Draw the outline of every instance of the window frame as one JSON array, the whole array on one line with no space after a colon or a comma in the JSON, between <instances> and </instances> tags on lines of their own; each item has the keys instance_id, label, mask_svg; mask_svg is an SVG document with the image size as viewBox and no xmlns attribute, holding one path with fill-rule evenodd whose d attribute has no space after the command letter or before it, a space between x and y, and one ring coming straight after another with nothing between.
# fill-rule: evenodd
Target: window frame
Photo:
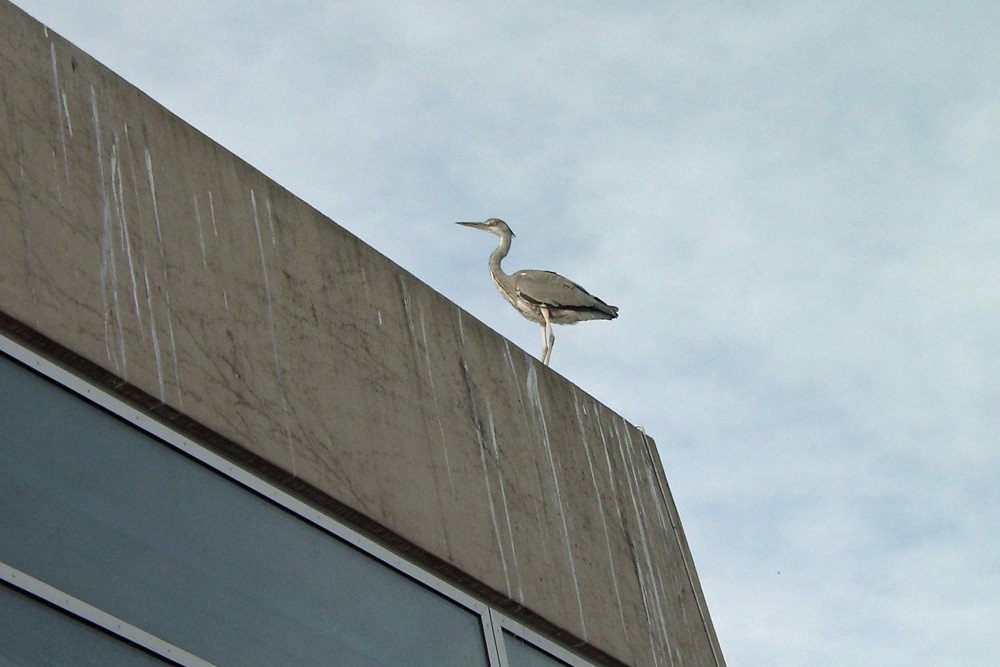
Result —
<instances>
[{"instance_id":1,"label":"window frame","mask_svg":"<svg viewBox=\"0 0 1000 667\"><path fill-rule=\"evenodd\" d=\"M41 601L74 618L102 629L123 641L143 648L161 658L168 663L191 667L215 667L211 663L136 626L131 624L11 566L0 560L0 585L7 584L16 592Z\"/></svg>"}]
</instances>

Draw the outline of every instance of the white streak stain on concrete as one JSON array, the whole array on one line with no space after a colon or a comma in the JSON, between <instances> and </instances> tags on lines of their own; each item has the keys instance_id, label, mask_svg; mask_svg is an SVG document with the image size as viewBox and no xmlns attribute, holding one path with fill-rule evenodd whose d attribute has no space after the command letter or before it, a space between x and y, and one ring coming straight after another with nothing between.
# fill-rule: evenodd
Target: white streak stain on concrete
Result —
<instances>
[{"instance_id":1,"label":"white streak stain on concrete","mask_svg":"<svg viewBox=\"0 0 1000 667\"><path fill-rule=\"evenodd\" d=\"M66 144L66 130L64 127L64 116L68 125L69 121L69 116L68 109L65 102L65 96L62 91L58 73L57 61L54 44L49 42L53 77L56 111L59 127L59 133L62 152L64 171L66 185L69 186L68 158ZM93 105L94 94L94 90L91 86L92 100ZM60 192L57 180L57 193ZM72 134L71 124L68 131Z\"/></svg>"},{"instance_id":2,"label":"white streak stain on concrete","mask_svg":"<svg viewBox=\"0 0 1000 667\"><path fill-rule=\"evenodd\" d=\"M162 363L162 357L158 339L157 327L155 319L155 314L152 301L152 296L147 269L145 263L143 265L143 277L146 293L147 306L149 311L150 319L150 324L151 340L153 348L159 391L159 397L161 401L165 401L165 384Z\"/></svg>"},{"instance_id":3,"label":"white streak stain on concrete","mask_svg":"<svg viewBox=\"0 0 1000 667\"><path fill-rule=\"evenodd\" d=\"M631 426L623 419L619 417L631 460L635 462L637 467L634 471L637 489L641 489L639 470L643 473L647 482L648 495L654 499L654 507L659 526L667 535L671 532L662 510L656 491L658 486L654 484L651 475L653 471L648 459L644 456L645 452L639 453L632 439ZM638 497L640 506L644 517L648 517L649 523L654 523L647 507L646 496L640 493ZM663 598L666 597L666 588L663 584L659 568L654 571ZM664 626L665 636L667 636L666 631L666 626Z\"/></svg>"},{"instance_id":4,"label":"white streak stain on concrete","mask_svg":"<svg viewBox=\"0 0 1000 667\"><path fill-rule=\"evenodd\" d=\"M164 301L166 308L166 317L167 329L176 384L178 407L182 406L182 397L177 350L172 321L172 310L170 301L169 278L165 251L162 234L162 229L159 216L151 155L148 147L144 147L144 155L152 206L162 272Z\"/></svg>"},{"instance_id":5,"label":"white streak stain on concrete","mask_svg":"<svg viewBox=\"0 0 1000 667\"><path fill-rule=\"evenodd\" d=\"M580 618L582 636L585 641L588 637L579 585L575 569L575 564L561 494L558 477L558 473L547 428L544 408L542 404L538 386L536 367L533 363L529 368L526 380L526 390L535 408L540 421L542 432L542 438L552 475L556 499L556 505L561 525L571 577L577 601Z\"/></svg>"},{"instance_id":6,"label":"white streak stain on concrete","mask_svg":"<svg viewBox=\"0 0 1000 667\"><path fill-rule=\"evenodd\" d=\"M490 433L491 450L495 462L507 530L509 544L512 556L514 573L517 578L517 601L524 603L524 597L514 538L505 488L499 450L496 437L496 431L491 406L487 395L485 400ZM514 594L510 589L508 582L508 594Z\"/></svg>"},{"instance_id":7,"label":"white streak stain on concrete","mask_svg":"<svg viewBox=\"0 0 1000 667\"><path fill-rule=\"evenodd\" d=\"M433 379L433 373L426 333L424 312L422 306L418 304L420 327L426 365L428 381L431 391L431 395L440 436L442 449L446 466L447 473L453 497L457 497L453 479L453 475L448 452L448 448L444 433L436 390Z\"/></svg>"},{"instance_id":8,"label":"white streak stain on concrete","mask_svg":"<svg viewBox=\"0 0 1000 667\"><path fill-rule=\"evenodd\" d=\"M671 533L672 524L669 520L659 494L655 492L660 486L656 476L655 471L651 463L647 461L643 467L645 472L649 489L653 498L655 511L661 527L668 533ZM643 446L643 453L649 456L651 453L646 442L644 436ZM628 437L631 445L631 436Z\"/></svg>"},{"instance_id":9,"label":"white streak stain on concrete","mask_svg":"<svg viewBox=\"0 0 1000 667\"><path fill-rule=\"evenodd\" d=\"M254 226L258 247L266 296L269 328L273 358L277 383L282 405L282 411L285 431L291 463L293 476L297 476L295 453L290 427L289 410L284 388L283 377L279 358L273 309L273 302L259 220L258 209L255 191L251 188L250 192Z\"/></svg>"},{"instance_id":10,"label":"white streak stain on concrete","mask_svg":"<svg viewBox=\"0 0 1000 667\"><path fill-rule=\"evenodd\" d=\"M100 243L101 259L99 269L99 274L102 304L102 315L106 356L109 362L113 363L116 374L121 374L120 361L113 344L113 319L117 316L116 309L112 304L113 299L108 299L109 282L114 283L114 255L111 240L111 222L110 207L103 161L103 150L100 123L95 88L91 85L90 90L92 118L94 128L96 152L102 207L102 217ZM114 294L116 300L117 294L115 289Z\"/></svg>"},{"instance_id":11,"label":"white streak stain on concrete","mask_svg":"<svg viewBox=\"0 0 1000 667\"><path fill-rule=\"evenodd\" d=\"M506 360L511 371L512 377L514 381L514 386L517 387L519 399L523 400L520 389L520 385L515 366L514 365L510 351L509 342L505 337L504 340L504 352Z\"/></svg>"},{"instance_id":12,"label":"white streak stain on concrete","mask_svg":"<svg viewBox=\"0 0 1000 667\"><path fill-rule=\"evenodd\" d=\"M62 107L66 122L66 128L70 137L74 136L73 135L73 129L66 96L64 91L61 92Z\"/></svg>"},{"instance_id":13,"label":"white streak stain on concrete","mask_svg":"<svg viewBox=\"0 0 1000 667\"><path fill-rule=\"evenodd\" d=\"M414 323L410 298L406 285L406 278L401 274L397 274L397 279L399 283L402 297L408 335L413 349L416 350L418 344L417 335ZM449 530L441 494L437 492L436 499L440 507L441 526L446 548L450 553ZM427 444L430 458L432 462L430 467L434 480L435 489L439 488L437 466L433 464L433 450L428 432ZM448 477L451 483L451 470L446 457L445 458ZM414 357L414 372L419 374L419 363ZM451 486L453 499L455 497L454 486L452 482ZM443 428L441 434L443 443ZM448 455L445 450L445 457ZM439 421L439 430L441 426Z\"/></svg>"},{"instance_id":14,"label":"white streak stain on concrete","mask_svg":"<svg viewBox=\"0 0 1000 667\"><path fill-rule=\"evenodd\" d=\"M159 252L162 259L164 254L162 231L158 213L158 209L153 172L151 154L148 147L144 147L144 158L153 211L155 228L159 245Z\"/></svg>"},{"instance_id":15,"label":"white streak stain on concrete","mask_svg":"<svg viewBox=\"0 0 1000 667\"><path fill-rule=\"evenodd\" d=\"M115 136L116 158L111 175L111 184L114 203L119 223L120 241L127 260L134 309L138 324L138 328L144 341L145 335L138 295L138 289L135 271L131 240L126 210L124 187L121 166L122 160L116 149L119 144L117 132Z\"/></svg>"},{"instance_id":16,"label":"white streak stain on concrete","mask_svg":"<svg viewBox=\"0 0 1000 667\"><path fill-rule=\"evenodd\" d=\"M489 469L487 465L486 456L487 445L483 433L483 427L467 366L463 358L461 362L467 386L478 445L479 455L483 475L488 506L495 540L500 557L505 583L504 591L510 594L511 588L511 583L509 570L502 540L494 501Z\"/></svg>"},{"instance_id":17,"label":"white streak stain on concrete","mask_svg":"<svg viewBox=\"0 0 1000 667\"><path fill-rule=\"evenodd\" d=\"M501 538L500 531L495 505L492 494L492 485L490 481L490 474L486 463L485 452L486 446L481 433L476 433L479 440L480 459L486 486L486 492L490 516L497 548L500 557L505 583L505 590L509 595L511 590L511 580L503 543Z\"/></svg>"},{"instance_id":18,"label":"white streak stain on concrete","mask_svg":"<svg viewBox=\"0 0 1000 667\"><path fill-rule=\"evenodd\" d=\"M628 530L629 522L626 518L621 504L619 501L617 488L621 482L615 477L611 456L611 451L599 413L595 417L602 442L609 479L616 487L616 491L612 496L619 522L623 527L626 539L632 550L632 557L636 558L634 543ZM634 567L640 590L640 594L647 623L652 630L652 621L646 593L645 581L640 564L636 560ZM654 642L653 632L647 634L650 645L650 651L655 664L659 664L658 651ZM631 493L631 487L628 481L626 472L626 479L624 483ZM626 465L623 460L623 470Z\"/></svg>"},{"instance_id":19,"label":"white streak stain on concrete","mask_svg":"<svg viewBox=\"0 0 1000 667\"><path fill-rule=\"evenodd\" d=\"M526 404L525 403L517 371L510 352L510 342L504 337L504 353L508 366L510 369L514 387L516 388L519 402L522 406ZM524 412L525 425L529 427L530 431L530 425L528 421L528 417L526 412Z\"/></svg>"},{"instance_id":20,"label":"white streak stain on concrete","mask_svg":"<svg viewBox=\"0 0 1000 667\"><path fill-rule=\"evenodd\" d=\"M649 476L652 471L651 465L645 457L639 455L632 440L630 426L625 420L621 419L622 427L632 460L636 462L645 474L648 486L646 487L656 502L655 507L660 527L663 528L665 534L672 534L663 515L656 492L658 487ZM666 616L669 603L667 599L667 587L662 578L662 569L650 566L654 588L660 613L660 620L662 636L667 648L668 655L672 656L674 652L667 626ZM644 517L650 516L642 493L638 497L640 506ZM635 472L637 489L641 488L639 481L639 473Z\"/></svg>"},{"instance_id":21,"label":"white streak stain on concrete","mask_svg":"<svg viewBox=\"0 0 1000 667\"><path fill-rule=\"evenodd\" d=\"M660 487L654 478L655 472L650 462L645 459L643 467L649 492L653 499L653 504L660 527L664 530L665 535L677 536L671 528L671 522L666 518L659 493L656 492ZM668 607L667 594L668 588L662 579L661 569L655 569L654 576L659 585L659 590L663 600L664 613ZM670 640L670 634L665 626L666 620L664 617L663 632L669 655L674 656L674 649ZM634 448L628 428L626 427L626 435L631 450ZM686 605L681 605L681 612L685 614ZM682 560L686 571L687 567L686 561ZM677 542L678 551L681 551L679 541ZM648 454L648 449L644 447L644 453ZM645 513L645 503L640 503L643 507ZM685 625L688 622L685 615ZM646 444L644 439L643 444Z\"/></svg>"},{"instance_id":22,"label":"white streak stain on concrete","mask_svg":"<svg viewBox=\"0 0 1000 667\"><path fill-rule=\"evenodd\" d=\"M134 156L127 123L123 123L123 128L128 157L130 178L132 185L132 191L137 213L137 222L140 230L138 234L140 255L139 259L143 274L143 283L146 294L146 303L149 314L149 321L150 337L153 348L159 392L160 401L166 401L165 388L165 378L163 369L162 352L159 343L159 337L148 271L149 258L146 252L146 248L142 231L142 205L139 194L138 179L136 173Z\"/></svg>"},{"instance_id":23,"label":"white streak stain on concrete","mask_svg":"<svg viewBox=\"0 0 1000 667\"><path fill-rule=\"evenodd\" d=\"M637 558L641 556L646 565L644 570L642 562L636 562L636 572L639 576L639 587L642 594L642 600L646 613L646 621L649 625L650 633L650 642L654 641L656 627L661 624L662 614L659 605L659 597L656 593L656 583L647 578L651 576L652 566L652 561L647 540L643 514L636 499L636 493L632 462L626 453L622 442L623 438L616 421L613 426L615 433L615 440L618 446L618 452L622 462L622 469L625 474L625 484L632 507L632 511L639 540ZM658 665L661 650L657 648L652 652Z\"/></svg>"},{"instance_id":24,"label":"white streak stain on concrete","mask_svg":"<svg viewBox=\"0 0 1000 667\"><path fill-rule=\"evenodd\" d=\"M212 227L215 237L218 237L218 230L217 226L215 213L214 208L214 202L212 190L208 190L208 197L210 217Z\"/></svg>"},{"instance_id":25,"label":"white streak stain on concrete","mask_svg":"<svg viewBox=\"0 0 1000 667\"><path fill-rule=\"evenodd\" d=\"M432 367L427 340L424 311L421 305L418 304L420 326L424 357L428 370L428 381L432 391L432 395L434 392L434 387ZM435 405L436 403L436 396L435 398Z\"/></svg>"},{"instance_id":26,"label":"white streak stain on concrete","mask_svg":"<svg viewBox=\"0 0 1000 667\"><path fill-rule=\"evenodd\" d=\"M577 422L593 485L603 528L608 558L611 571L610 573L622 627L627 644L629 640L629 635L627 625L624 618L624 610L620 593L615 563L601 490L598 483L588 440L584 426L584 414L586 414L586 407L581 408L578 398L577 391L573 386L572 391Z\"/></svg>"},{"instance_id":27,"label":"white streak stain on concrete","mask_svg":"<svg viewBox=\"0 0 1000 667\"><path fill-rule=\"evenodd\" d=\"M192 200L196 223L198 235L199 246L203 263L203 267L207 267L207 260L205 242L198 198L197 193L192 193Z\"/></svg>"},{"instance_id":28,"label":"white streak stain on concrete","mask_svg":"<svg viewBox=\"0 0 1000 667\"><path fill-rule=\"evenodd\" d=\"M110 259L111 288L114 306L113 310L117 328L121 366L121 376L127 380L127 365L124 334L122 324L122 315L119 302L117 272L117 262L113 237L112 220L109 209L109 214L106 222L107 248ZM114 132L109 161L109 177L111 192L111 199L117 209L118 196L115 175L119 170L118 137ZM123 226L119 222L118 229L118 235L119 245L124 246L123 231Z\"/></svg>"},{"instance_id":29,"label":"white streak stain on concrete","mask_svg":"<svg viewBox=\"0 0 1000 667\"><path fill-rule=\"evenodd\" d=\"M617 442L626 477L626 481L639 535L641 553L649 579L644 575L642 564L638 563L637 571L640 575L640 584L652 637L656 628L660 630L660 639L665 643L669 653L669 641L661 599L655 576L645 523L644 510L640 508L641 499L637 498L638 476L634 470L632 458L624 449L624 438L616 421L614 427ZM658 664L661 651L654 651L654 656Z\"/></svg>"},{"instance_id":30,"label":"white streak stain on concrete","mask_svg":"<svg viewBox=\"0 0 1000 667\"><path fill-rule=\"evenodd\" d=\"M504 337L504 352L507 363L510 369L514 387L516 388L519 404L525 408L521 410L526 429L530 433L532 430L527 411L525 402L517 372L510 350L510 342ZM532 501L535 505L536 510L534 514L538 528L539 536L545 533L542 522L543 513L538 510L537 500L532 496ZM544 539L540 541L542 546L544 561L549 562L548 544L549 540Z\"/></svg>"},{"instance_id":31,"label":"white streak stain on concrete","mask_svg":"<svg viewBox=\"0 0 1000 667\"><path fill-rule=\"evenodd\" d=\"M269 197L265 197L265 204L267 211L267 215L271 239L272 247L276 245L276 240L272 206Z\"/></svg>"},{"instance_id":32,"label":"white streak stain on concrete","mask_svg":"<svg viewBox=\"0 0 1000 667\"><path fill-rule=\"evenodd\" d=\"M128 155L129 169L135 205L137 210L137 216L141 225L141 215L142 207L140 202L138 186L138 180L136 174L134 156L132 150L132 146L129 134L129 128L127 123L123 123L123 129L125 137L125 143Z\"/></svg>"},{"instance_id":33,"label":"white streak stain on concrete","mask_svg":"<svg viewBox=\"0 0 1000 667\"><path fill-rule=\"evenodd\" d=\"M143 207L140 199L138 181L136 174L134 156L130 139L128 123L123 122L123 128L133 200L135 206L137 230L136 237L138 241L139 263L143 272L143 282L146 292L146 303L150 318L150 337L154 345L154 353L158 383L160 387L160 396L161 402L165 400L161 353L158 344L158 338L150 291L147 266L148 262L145 245L142 221L142 213ZM142 326L142 318L137 310L137 318L139 322L142 342L146 339L145 330ZM124 199L124 186L121 190ZM135 275L139 275L136 270Z\"/></svg>"}]
</instances>

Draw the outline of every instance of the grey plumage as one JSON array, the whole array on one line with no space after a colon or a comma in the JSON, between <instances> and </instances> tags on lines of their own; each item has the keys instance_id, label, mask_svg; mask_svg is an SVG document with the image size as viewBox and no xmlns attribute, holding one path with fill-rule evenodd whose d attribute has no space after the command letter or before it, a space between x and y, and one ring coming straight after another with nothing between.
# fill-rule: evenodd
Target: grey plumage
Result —
<instances>
[{"instance_id":1,"label":"grey plumage","mask_svg":"<svg viewBox=\"0 0 1000 667\"><path fill-rule=\"evenodd\" d=\"M574 324L581 321L597 319L615 319L619 308L610 305L586 291L583 287L556 273L538 270L522 270L509 275L501 269L501 260L508 254L514 233L503 220L492 218L482 222L461 222L457 224L490 232L499 237L500 243L489 258L489 270L491 278L501 295L525 317L541 326L543 338L542 362L548 366L555 338L550 324Z\"/></svg>"}]
</instances>

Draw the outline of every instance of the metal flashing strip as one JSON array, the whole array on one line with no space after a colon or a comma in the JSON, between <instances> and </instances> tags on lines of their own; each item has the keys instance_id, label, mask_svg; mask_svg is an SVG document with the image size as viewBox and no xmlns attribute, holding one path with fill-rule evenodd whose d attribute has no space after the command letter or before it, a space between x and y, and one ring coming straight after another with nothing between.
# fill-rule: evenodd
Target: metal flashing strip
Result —
<instances>
[{"instance_id":1,"label":"metal flashing strip","mask_svg":"<svg viewBox=\"0 0 1000 667\"><path fill-rule=\"evenodd\" d=\"M0 561L0 580L30 595L45 601L70 614L86 621L172 662L187 667L214 667L214 664L207 661L62 591Z\"/></svg>"},{"instance_id":2,"label":"metal flashing strip","mask_svg":"<svg viewBox=\"0 0 1000 667\"><path fill-rule=\"evenodd\" d=\"M494 609L490 608L491 623L495 639L504 655L504 664L506 664L506 651L503 647L503 633L505 632L523 639L536 647L572 667L592 667L593 663L572 652L563 646L552 641L525 625Z\"/></svg>"}]
</instances>

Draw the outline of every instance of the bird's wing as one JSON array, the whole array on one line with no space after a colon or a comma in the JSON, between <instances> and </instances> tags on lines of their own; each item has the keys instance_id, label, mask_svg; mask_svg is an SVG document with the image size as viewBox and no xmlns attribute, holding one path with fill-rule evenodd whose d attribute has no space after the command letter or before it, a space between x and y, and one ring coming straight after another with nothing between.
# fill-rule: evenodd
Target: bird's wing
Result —
<instances>
[{"instance_id":1,"label":"bird's wing","mask_svg":"<svg viewBox=\"0 0 1000 667\"><path fill-rule=\"evenodd\" d=\"M536 270L521 270L512 275L516 292L529 301L541 305L569 309L594 309L614 316L615 309L592 295L579 285L568 279L553 272Z\"/></svg>"}]
</instances>

